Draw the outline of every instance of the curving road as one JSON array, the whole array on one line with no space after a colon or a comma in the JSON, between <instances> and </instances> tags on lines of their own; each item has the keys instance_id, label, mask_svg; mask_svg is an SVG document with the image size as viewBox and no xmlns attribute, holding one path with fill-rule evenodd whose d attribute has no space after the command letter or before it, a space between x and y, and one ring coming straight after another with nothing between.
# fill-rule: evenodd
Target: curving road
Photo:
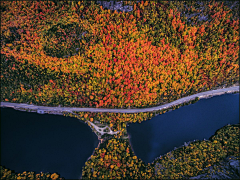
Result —
<instances>
[{"instance_id":1,"label":"curving road","mask_svg":"<svg viewBox=\"0 0 240 180\"><path fill-rule=\"evenodd\" d=\"M1 102L0 107L22 108L33 110L36 110L38 113L43 114L50 111L65 112L73 111L80 112L101 112L122 113L134 113L147 112L160 110L169 108L169 107L181 104L193 100L197 97L200 99L207 98L212 96L221 95L226 93L230 93L239 92L239 86L231 86L233 87L225 88L203 92L189 96L182 98L167 104L154 107L145 108L129 109L117 109L97 108L88 108L68 107L54 107L42 106L32 105L21 103L19 103Z\"/></svg>"}]
</instances>

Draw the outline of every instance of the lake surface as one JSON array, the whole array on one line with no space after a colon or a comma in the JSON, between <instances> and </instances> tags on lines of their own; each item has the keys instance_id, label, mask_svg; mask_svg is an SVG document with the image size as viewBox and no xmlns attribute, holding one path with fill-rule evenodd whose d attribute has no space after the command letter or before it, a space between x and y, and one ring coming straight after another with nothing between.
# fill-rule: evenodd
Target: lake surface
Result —
<instances>
[{"instance_id":1,"label":"lake surface","mask_svg":"<svg viewBox=\"0 0 240 180\"><path fill-rule=\"evenodd\" d=\"M141 123L132 123L127 126L127 130L130 137L130 141L133 149L136 155L146 163L150 163L156 158L167 153L174 149L174 147L178 147L182 145L186 142L192 141L197 139L200 140L208 139L219 129L228 124L235 124L239 123L239 93L235 94L228 94L217 96L207 99L203 99L194 104L188 105L175 110L155 117L150 120L145 121Z\"/></svg>"},{"instance_id":2,"label":"lake surface","mask_svg":"<svg viewBox=\"0 0 240 180\"><path fill-rule=\"evenodd\" d=\"M17 111L11 108L1 108L1 165L18 173L26 171L33 171L37 173L43 172L58 173L62 177L69 179L79 179L82 173L82 168L87 160L91 155L98 144L98 140L97 137L87 125L75 118L61 116L59 115L40 114L27 112Z\"/></svg>"}]
</instances>

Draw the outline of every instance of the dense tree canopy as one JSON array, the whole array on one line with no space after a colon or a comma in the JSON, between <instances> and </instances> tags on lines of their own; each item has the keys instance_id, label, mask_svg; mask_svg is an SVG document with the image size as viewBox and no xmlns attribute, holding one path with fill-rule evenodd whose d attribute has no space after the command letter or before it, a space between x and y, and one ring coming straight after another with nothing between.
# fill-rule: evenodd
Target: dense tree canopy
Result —
<instances>
[{"instance_id":1,"label":"dense tree canopy","mask_svg":"<svg viewBox=\"0 0 240 180\"><path fill-rule=\"evenodd\" d=\"M188 146L181 147L155 159L155 161L147 165L135 156L126 140L116 139L111 139L103 143L100 148L95 149L95 151L90 160L87 161L83 169L82 177L86 179L95 178L114 179L128 178L132 179L136 178L147 179L177 179L193 177L203 173L209 173L208 167L216 164L226 157L232 155L239 158L239 124L235 125L229 125L222 128L215 133L215 135L211 137L209 141L198 141L190 143ZM218 171L222 172L221 168L219 166Z\"/></svg>"},{"instance_id":2,"label":"dense tree canopy","mask_svg":"<svg viewBox=\"0 0 240 180\"><path fill-rule=\"evenodd\" d=\"M137 107L152 106L172 101L184 96L225 84L229 85L237 82L239 75L238 55L239 47L238 43L239 37L238 33L239 21L233 18L231 10L218 2L211 2L206 6L211 21L189 24L184 16L181 16L174 3L142 2L134 5L134 10L128 13L106 10L93 2L80 1L73 3L63 2L56 4L51 1L22 2L5 2L1 8L3 20L1 24L2 41L1 58L1 77L2 81L1 92L2 101L21 102L48 105L58 105L84 107ZM85 33L84 38L80 33Z\"/></svg>"},{"instance_id":3,"label":"dense tree canopy","mask_svg":"<svg viewBox=\"0 0 240 180\"><path fill-rule=\"evenodd\" d=\"M125 13L103 9L100 5L92 1L54 1L4 1L1 6L1 101L6 101L51 106L99 107L112 108L137 108L157 105L167 103L185 96L225 85L228 86L238 82L239 76L239 25L238 8L232 10L220 2L210 1L203 2L204 10L202 11L198 8L196 2L186 1L157 1L125 2L133 5L133 11ZM147 165L134 155L127 141L121 139L117 136L104 142L94 153L83 168L83 178L90 178L157 178L179 178L195 176L204 172L204 168L212 165L228 155L239 156L239 125L235 126L227 126L219 131L208 141L198 141L187 146L168 153ZM160 112L139 113L133 114L107 113L78 113L79 117L92 122L96 120L108 124L110 128L121 131L120 136L126 133L126 123L131 122L140 122L150 118L157 114L167 112L165 110ZM44 179L56 179L60 177L56 174L37 174L24 172L17 175L1 166L1 176L6 179L26 177ZM201 13L208 16L208 20L199 21L196 15L188 19L182 12Z\"/></svg>"}]
</instances>

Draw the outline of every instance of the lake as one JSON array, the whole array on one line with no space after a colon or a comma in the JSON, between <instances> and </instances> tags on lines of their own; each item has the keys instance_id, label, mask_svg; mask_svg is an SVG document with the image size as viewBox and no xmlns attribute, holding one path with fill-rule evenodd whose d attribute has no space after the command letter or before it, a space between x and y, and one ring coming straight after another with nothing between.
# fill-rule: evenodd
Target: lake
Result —
<instances>
[{"instance_id":1,"label":"lake","mask_svg":"<svg viewBox=\"0 0 240 180\"><path fill-rule=\"evenodd\" d=\"M150 120L145 121L141 123L130 123L127 127L127 131L129 135L131 144L134 151L137 157L141 159L146 163L151 163L156 158L174 149L174 147L178 147L189 141L209 139L217 130L228 124L235 124L239 123L239 93L235 94L227 94L206 99L199 100L197 103L182 107L173 111L154 117Z\"/></svg>"},{"instance_id":2,"label":"lake","mask_svg":"<svg viewBox=\"0 0 240 180\"><path fill-rule=\"evenodd\" d=\"M17 173L21 173L25 171L33 171L37 173L43 172L58 173L62 177L69 179L79 179L82 173L82 168L97 146L99 142L97 136L92 131L88 125L75 118L66 117L59 115L40 114L27 112L18 111L11 108L1 108L1 165L9 169L13 170Z\"/></svg>"}]
</instances>

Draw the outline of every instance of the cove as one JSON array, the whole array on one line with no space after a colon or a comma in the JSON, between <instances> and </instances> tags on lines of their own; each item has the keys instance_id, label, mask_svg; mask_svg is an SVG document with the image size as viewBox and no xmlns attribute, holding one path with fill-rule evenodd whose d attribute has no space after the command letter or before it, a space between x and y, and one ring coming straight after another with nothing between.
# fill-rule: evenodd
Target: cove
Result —
<instances>
[{"instance_id":1,"label":"cove","mask_svg":"<svg viewBox=\"0 0 240 180\"><path fill-rule=\"evenodd\" d=\"M18 111L11 108L1 108L1 165L9 169L13 170L17 173L21 173L25 171L33 171L37 173L43 172L57 173L66 179L80 179L82 172L82 168L87 160L91 155L98 144L98 139L89 126L75 118L74 118L57 115L41 114Z\"/></svg>"},{"instance_id":2,"label":"cove","mask_svg":"<svg viewBox=\"0 0 240 180\"><path fill-rule=\"evenodd\" d=\"M128 123L127 130L132 148L136 156L146 163L151 163L158 157L167 153L171 151L176 147L184 145L184 142L187 142L195 140L201 140L208 139L219 129L228 124L235 124L239 123L239 93L235 94L226 94L219 96L215 96L211 98L199 100L197 103L186 106L181 107L173 111L160 115L154 117L150 120L145 121L141 123Z\"/></svg>"}]
</instances>

